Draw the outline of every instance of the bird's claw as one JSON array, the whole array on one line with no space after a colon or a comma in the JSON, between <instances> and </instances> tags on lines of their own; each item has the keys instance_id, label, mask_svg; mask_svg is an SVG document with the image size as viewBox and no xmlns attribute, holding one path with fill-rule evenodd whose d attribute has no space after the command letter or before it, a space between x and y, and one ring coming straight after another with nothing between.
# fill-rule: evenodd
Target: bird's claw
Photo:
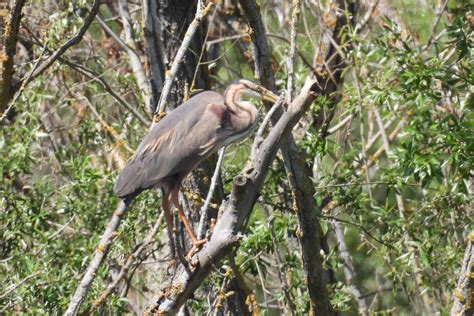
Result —
<instances>
[{"instance_id":1,"label":"bird's claw","mask_svg":"<svg viewBox=\"0 0 474 316\"><path fill-rule=\"evenodd\" d=\"M186 257L188 260L189 261L195 252L201 248L202 248L203 245L208 242L208 241L207 237L206 239L198 240L192 242L193 244L193 246L186 256Z\"/></svg>"}]
</instances>

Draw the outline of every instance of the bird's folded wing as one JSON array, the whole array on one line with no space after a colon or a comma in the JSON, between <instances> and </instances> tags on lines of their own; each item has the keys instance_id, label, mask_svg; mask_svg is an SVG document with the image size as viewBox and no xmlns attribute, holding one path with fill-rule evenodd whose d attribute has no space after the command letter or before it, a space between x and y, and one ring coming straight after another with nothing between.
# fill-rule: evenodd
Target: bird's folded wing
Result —
<instances>
[{"instance_id":1,"label":"bird's folded wing","mask_svg":"<svg viewBox=\"0 0 474 316\"><path fill-rule=\"evenodd\" d=\"M192 106L185 104L168 115L154 127L141 143L136 152L118 177L114 190L119 197L127 196L139 191L155 186L163 179L174 174L190 172L200 162L211 153L216 150L216 131L221 128L221 119L215 112L216 105L205 104ZM225 109L224 104L216 106Z\"/></svg>"}]
</instances>

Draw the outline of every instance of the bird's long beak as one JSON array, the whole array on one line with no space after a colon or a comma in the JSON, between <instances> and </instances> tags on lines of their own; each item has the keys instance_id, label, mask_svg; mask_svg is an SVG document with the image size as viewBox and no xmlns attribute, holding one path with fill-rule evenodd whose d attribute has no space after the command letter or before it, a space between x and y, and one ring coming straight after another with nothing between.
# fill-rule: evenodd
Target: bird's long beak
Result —
<instances>
[{"instance_id":1,"label":"bird's long beak","mask_svg":"<svg viewBox=\"0 0 474 316\"><path fill-rule=\"evenodd\" d=\"M256 83L249 80L243 79L242 79L238 81L244 84L252 90L256 92L260 95L263 100L275 103L278 99L278 96L269 90L260 85L256 84Z\"/></svg>"},{"instance_id":2,"label":"bird's long beak","mask_svg":"<svg viewBox=\"0 0 474 316\"><path fill-rule=\"evenodd\" d=\"M274 103L278 100L278 96L276 95L272 92L262 87L260 87L264 90L258 92L262 93L261 94L263 100L268 101Z\"/></svg>"}]
</instances>

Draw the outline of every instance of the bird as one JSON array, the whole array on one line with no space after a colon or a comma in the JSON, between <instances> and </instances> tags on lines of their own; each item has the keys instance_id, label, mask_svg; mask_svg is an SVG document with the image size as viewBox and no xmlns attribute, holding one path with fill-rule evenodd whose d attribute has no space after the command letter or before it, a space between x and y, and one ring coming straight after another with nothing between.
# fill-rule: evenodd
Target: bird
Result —
<instances>
[{"instance_id":1,"label":"bird","mask_svg":"<svg viewBox=\"0 0 474 316\"><path fill-rule=\"evenodd\" d=\"M208 90L200 93L192 97L162 118L147 134L140 143L136 151L119 174L114 187L115 194L127 203L145 190L156 188L160 188L162 192L162 207L171 238L174 226L170 203L177 209L179 219L183 224L189 236L193 246L188 256L201 247L207 240L197 240L193 230L185 215L179 200L179 192L184 179L198 164L221 148L246 137L253 131L258 122L259 112L255 105L243 98L260 98L266 101L275 102L276 98L274 94L262 87L249 80L241 79L228 85L223 95L217 92Z\"/></svg>"}]
</instances>

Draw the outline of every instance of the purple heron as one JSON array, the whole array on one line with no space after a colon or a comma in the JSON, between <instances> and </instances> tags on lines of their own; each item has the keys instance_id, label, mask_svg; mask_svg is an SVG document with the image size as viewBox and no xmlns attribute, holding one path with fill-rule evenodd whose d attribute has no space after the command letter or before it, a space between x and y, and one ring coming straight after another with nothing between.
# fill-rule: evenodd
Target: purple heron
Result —
<instances>
[{"instance_id":1,"label":"purple heron","mask_svg":"<svg viewBox=\"0 0 474 316\"><path fill-rule=\"evenodd\" d=\"M171 112L155 125L139 145L136 151L118 177L114 189L115 193L121 198L128 202L143 191L152 188L162 188L162 205L170 235L173 230L173 217L170 211L170 204L173 203L178 212L178 215L190 237L193 247L190 253L199 248L205 241L198 241L184 213L178 196L182 181L198 164L222 147L248 136L257 124L258 118L258 110L253 104L242 99L246 97L258 97L271 102L277 101L274 94L250 81L242 79L229 85L223 95L213 91L205 91L194 96Z\"/></svg>"}]
</instances>

